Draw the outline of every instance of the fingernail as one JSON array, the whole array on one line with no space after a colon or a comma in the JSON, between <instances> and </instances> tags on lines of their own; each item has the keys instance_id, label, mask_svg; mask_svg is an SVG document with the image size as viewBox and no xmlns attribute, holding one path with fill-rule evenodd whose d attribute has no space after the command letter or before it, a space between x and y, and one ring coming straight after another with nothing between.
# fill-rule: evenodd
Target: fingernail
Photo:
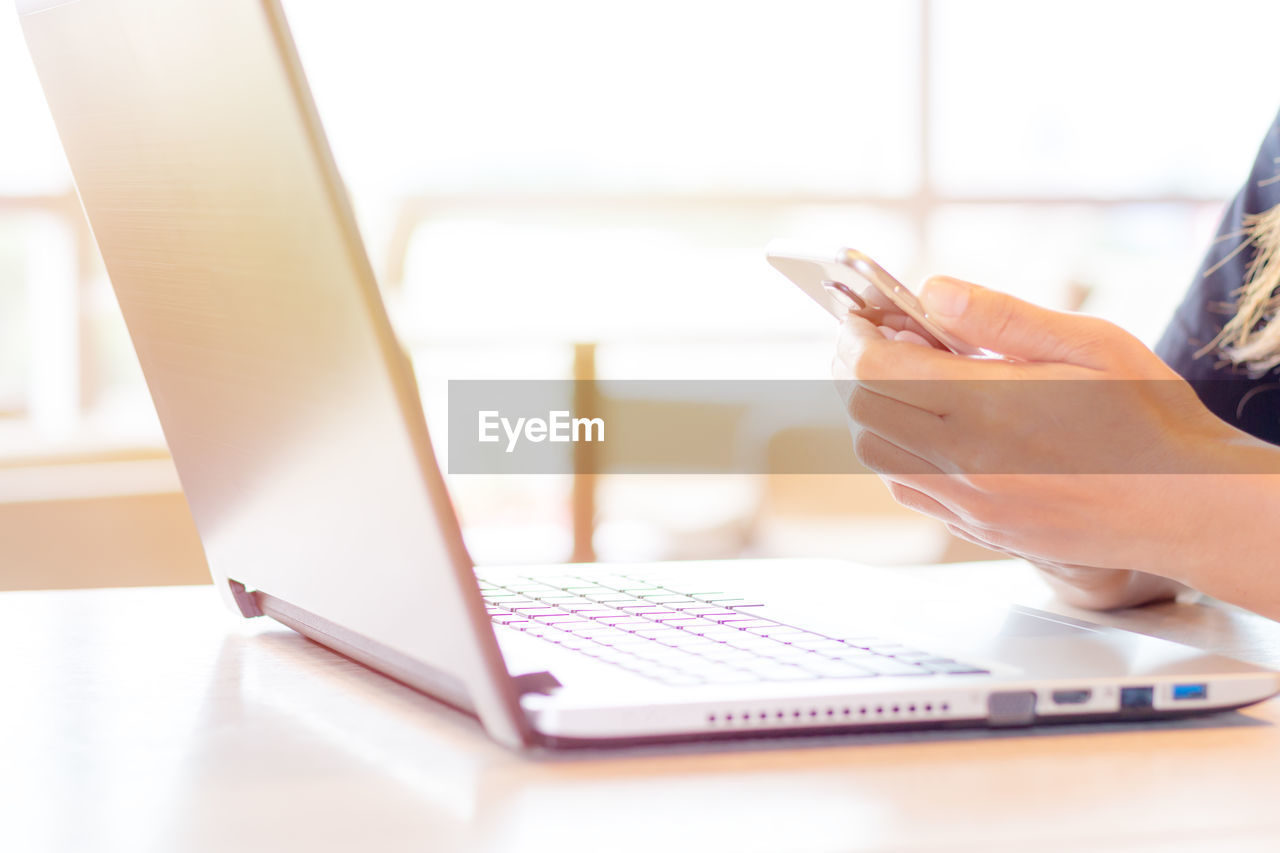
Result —
<instances>
[{"instance_id":1,"label":"fingernail","mask_svg":"<svg viewBox=\"0 0 1280 853\"><path fill-rule=\"evenodd\" d=\"M921 294L921 299L928 314L954 318L963 315L969 300L969 287L962 282L947 277L935 277L927 280Z\"/></svg>"}]
</instances>

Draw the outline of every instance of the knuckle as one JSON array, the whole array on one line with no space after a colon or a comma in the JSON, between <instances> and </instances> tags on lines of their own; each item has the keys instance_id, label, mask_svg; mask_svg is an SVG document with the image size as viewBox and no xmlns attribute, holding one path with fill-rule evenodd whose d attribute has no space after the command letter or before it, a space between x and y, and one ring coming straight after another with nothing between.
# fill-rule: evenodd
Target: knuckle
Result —
<instances>
[{"instance_id":1,"label":"knuckle","mask_svg":"<svg viewBox=\"0 0 1280 853\"><path fill-rule=\"evenodd\" d=\"M853 377L860 380L880 379L885 367L884 353L886 341L862 341L848 356L846 360Z\"/></svg>"},{"instance_id":2,"label":"knuckle","mask_svg":"<svg viewBox=\"0 0 1280 853\"><path fill-rule=\"evenodd\" d=\"M1105 345L1108 339L1113 338L1116 327L1101 318L1089 317L1079 317L1074 332L1075 345L1078 351L1096 351L1108 349Z\"/></svg>"},{"instance_id":3,"label":"knuckle","mask_svg":"<svg viewBox=\"0 0 1280 853\"><path fill-rule=\"evenodd\" d=\"M1014 302L1009 298L985 298L986 306L986 323L991 331L994 340L1003 340L1008 333L1016 319L1016 312ZM976 288L974 290L979 293L983 293Z\"/></svg>"},{"instance_id":4,"label":"knuckle","mask_svg":"<svg viewBox=\"0 0 1280 853\"><path fill-rule=\"evenodd\" d=\"M856 457L864 466L872 470L879 470L882 462L879 441L875 435L863 429L855 429L853 433L853 449Z\"/></svg>"},{"instance_id":5,"label":"knuckle","mask_svg":"<svg viewBox=\"0 0 1280 853\"><path fill-rule=\"evenodd\" d=\"M915 493L910 490L901 484L893 481L887 481L888 487L891 495L895 502L904 507L911 509L916 509Z\"/></svg>"},{"instance_id":6,"label":"knuckle","mask_svg":"<svg viewBox=\"0 0 1280 853\"><path fill-rule=\"evenodd\" d=\"M949 448L948 456L953 472L968 477L972 485L977 485L973 480L986 474L988 451L975 442L960 442Z\"/></svg>"},{"instance_id":7,"label":"knuckle","mask_svg":"<svg viewBox=\"0 0 1280 853\"><path fill-rule=\"evenodd\" d=\"M966 494L960 515L971 527L982 532L984 538L998 538L1001 545L1010 546L1018 535L1025 530L1026 523L1025 514L1019 501L1012 501L991 487L991 478L982 477L970 479L971 488Z\"/></svg>"}]
</instances>

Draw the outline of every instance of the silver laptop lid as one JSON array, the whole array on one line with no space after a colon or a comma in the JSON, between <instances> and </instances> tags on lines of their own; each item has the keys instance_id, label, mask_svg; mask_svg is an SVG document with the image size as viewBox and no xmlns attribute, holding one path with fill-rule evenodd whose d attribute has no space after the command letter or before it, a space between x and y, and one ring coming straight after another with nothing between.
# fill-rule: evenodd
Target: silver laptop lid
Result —
<instances>
[{"instance_id":1,"label":"silver laptop lid","mask_svg":"<svg viewBox=\"0 0 1280 853\"><path fill-rule=\"evenodd\" d=\"M114 287L207 554L215 584L249 613L264 601L304 619L311 613L313 636L338 628L365 639L382 658L404 656L403 677L474 708L493 737L511 745L530 739L484 609L430 443L412 377L394 337L278 2L268 0L17 0L22 25L81 197ZM241 586L266 595L231 596Z\"/></svg>"}]
</instances>

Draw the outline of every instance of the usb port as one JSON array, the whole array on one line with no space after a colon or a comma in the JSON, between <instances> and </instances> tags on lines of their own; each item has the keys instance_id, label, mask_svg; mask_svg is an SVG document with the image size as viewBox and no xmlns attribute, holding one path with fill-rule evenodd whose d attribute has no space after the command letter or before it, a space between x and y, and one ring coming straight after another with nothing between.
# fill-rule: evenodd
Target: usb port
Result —
<instances>
[{"instance_id":1,"label":"usb port","mask_svg":"<svg viewBox=\"0 0 1280 853\"><path fill-rule=\"evenodd\" d=\"M1132 710L1149 709L1153 707L1154 687L1123 687L1120 691L1120 707L1124 710Z\"/></svg>"},{"instance_id":2,"label":"usb port","mask_svg":"<svg viewBox=\"0 0 1280 853\"><path fill-rule=\"evenodd\" d=\"M1089 689L1061 689L1052 692L1052 699L1055 704L1064 705L1082 704L1090 700L1093 692Z\"/></svg>"},{"instance_id":3,"label":"usb port","mask_svg":"<svg viewBox=\"0 0 1280 853\"><path fill-rule=\"evenodd\" d=\"M1207 698L1207 684L1179 684L1173 686L1172 693L1173 700L1198 700Z\"/></svg>"}]
</instances>

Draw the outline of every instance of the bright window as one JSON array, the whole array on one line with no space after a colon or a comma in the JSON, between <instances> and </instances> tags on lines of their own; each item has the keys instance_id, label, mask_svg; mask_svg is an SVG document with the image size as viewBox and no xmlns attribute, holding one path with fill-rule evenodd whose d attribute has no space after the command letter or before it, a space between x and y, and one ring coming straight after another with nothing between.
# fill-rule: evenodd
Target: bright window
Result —
<instances>
[{"instance_id":1,"label":"bright window","mask_svg":"<svg viewBox=\"0 0 1280 853\"><path fill-rule=\"evenodd\" d=\"M968 277L1056 306L1082 305L1153 340L1189 280L1225 199L1234 192L1277 105L1274 62L1280 7L1270 0L1227 0L1213 4L1137 0L1025 3L1004 0L742 3L660 0L634 7L579 1L466 3L291 1L285 4L329 135L398 325L430 376L562 372L557 347L575 341L601 342L601 368L629 375L677 369L691 374L824 375L831 325L761 261L762 244L776 236L857 245L910 282L934 270ZM0 336L0 456L46 447L159 442L153 416L110 291L70 192L68 174L12 12L0 15Z\"/></svg>"}]
</instances>

